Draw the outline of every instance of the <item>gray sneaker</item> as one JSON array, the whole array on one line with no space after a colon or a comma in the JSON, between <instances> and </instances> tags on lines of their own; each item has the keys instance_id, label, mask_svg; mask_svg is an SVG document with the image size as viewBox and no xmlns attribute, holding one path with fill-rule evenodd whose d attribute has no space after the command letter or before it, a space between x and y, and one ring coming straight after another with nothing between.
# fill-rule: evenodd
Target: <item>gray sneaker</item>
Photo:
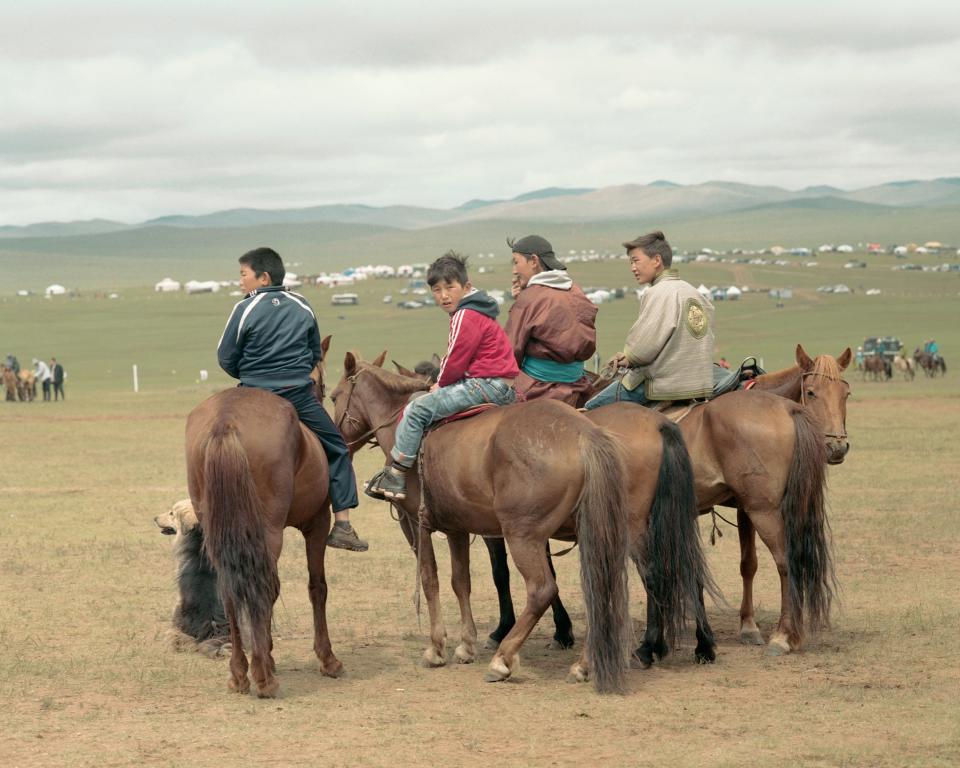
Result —
<instances>
[{"instance_id":1,"label":"gray sneaker","mask_svg":"<svg viewBox=\"0 0 960 768\"><path fill-rule=\"evenodd\" d=\"M389 467L383 470L377 478L372 481L369 490L369 495L377 494L381 494L389 500L403 500L407 497L405 492L406 484L406 473Z\"/></svg>"},{"instance_id":2,"label":"gray sneaker","mask_svg":"<svg viewBox=\"0 0 960 768\"><path fill-rule=\"evenodd\" d=\"M360 539L352 526L345 528L340 526L334 525L327 539L327 546L342 549L353 551L368 551L368 546L367 541Z\"/></svg>"}]
</instances>

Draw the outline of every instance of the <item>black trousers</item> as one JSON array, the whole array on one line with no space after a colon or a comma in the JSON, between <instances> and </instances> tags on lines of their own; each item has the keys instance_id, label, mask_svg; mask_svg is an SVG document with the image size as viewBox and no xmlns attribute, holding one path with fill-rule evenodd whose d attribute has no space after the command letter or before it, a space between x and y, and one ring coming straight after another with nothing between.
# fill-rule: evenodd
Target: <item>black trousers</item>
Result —
<instances>
[{"instance_id":1,"label":"black trousers","mask_svg":"<svg viewBox=\"0 0 960 768\"><path fill-rule=\"evenodd\" d=\"M357 487L349 450L342 436L317 398L312 383L300 387L273 391L278 395L289 401L296 409L301 421L317 435L326 454L329 466L330 478L330 493L333 510L335 512L357 507L358 503Z\"/></svg>"},{"instance_id":2,"label":"black trousers","mask_svg":"<svg viewBox=\"0 0 960 768\"><path fill-rule=\"evenodd\" d=\"M54 400L58 400L61 399L65 400L65 396L63 386L63 382L59 382L54 381L53 385L54 393Z\"/></svg>"},{"instance_id":3,"label":"black trousers","mask_svg":"<svg viewBox=\"0 0 960 768\"><path fill-rule=\"evenodd\" d=\"M42 381L42 397L44 401L49 401L51 398L51 381L49 379Z\"/></svg>"}]
</instances>

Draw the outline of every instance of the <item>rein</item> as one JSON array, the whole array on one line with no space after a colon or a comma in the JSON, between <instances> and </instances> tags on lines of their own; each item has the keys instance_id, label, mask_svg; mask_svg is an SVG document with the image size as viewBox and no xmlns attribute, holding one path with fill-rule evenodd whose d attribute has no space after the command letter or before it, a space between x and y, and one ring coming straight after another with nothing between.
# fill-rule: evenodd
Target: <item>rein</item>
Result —
<instances>
[{"instance_id":1,"label":"rein","mask_svg":"<svg viewBox=\"0 0 960 768\"><path fill-rule=\"evenodd\" d=\"M812 376L820 376L829 380L836 380L826 374L814 372L802 372L800 379L800 403L803 407L807 407L804 382L805 377ZM848 438L844 423L844 431L840 434L828 432L823 433L825 437L833 438L843 440ZM847 385L849 391L849 384L843 378L838 380Z\"/></svg>"},{"instance_id":2,"label":"rein","mask_svg":"<svg viewBox=\"0 0 960 768\"><path fill-rule=\"evenodd\" d=\"M352 449L353 447L371 443L373 448L376 444L376 433L381 429L395 423L396 419L403 411L407 404L404 404L387 418L383 423L364 432L360 437L346 443L348 448ZM342 435L344 421L348 420L360 428L363 423L349 412L349 406L354 392L357 378L367 369L361 369L351 376L347 377L347 381L351 384L342 416L337 421L335 425Z\"/></svg>"}]
</instances>

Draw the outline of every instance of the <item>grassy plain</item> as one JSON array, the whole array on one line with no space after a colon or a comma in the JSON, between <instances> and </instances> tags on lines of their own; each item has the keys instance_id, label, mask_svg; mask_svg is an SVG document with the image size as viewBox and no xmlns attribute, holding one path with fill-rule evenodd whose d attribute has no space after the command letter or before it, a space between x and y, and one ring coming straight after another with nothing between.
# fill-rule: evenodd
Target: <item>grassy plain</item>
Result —
<instances>
[{"instance_id":1,"label":"grassy plain","mask_svg":"<svg viewBox=\"0 0 960 768\"><path fill-rule=\"evenodd\" d=\"M736 642L736 608L709 608L720 644L717 665L694 667L691 642L650 672L632 672L628 697L603 699L562 681L575 652L546 651L549 621L534 630L516 680L496 687L480 682L489 650L472 666L427 671L418 665L426 637L413 608L414 561L384 506L363 498L354 522L371 543L371 552L328 554L332 642L349 675L337 681L320 678L312 652L305 563L298 533L288 532L281 564L282 595L276 609L275 652L284 698L269 703L226 693L226 663L171 651L164 638L174 599L169 541L160 536L151 518L186 493L181 439L186 415L201 399L231 382L217 371L214 349L233 299L224 295L162 295L134 286L112 300L85 291L75 298L4 297L0 302L1 353L61 358L68 372L66 403L0 403L4 451L0 475L0 677L0 754L9 766L219 766L227 762L287 765L570 765L601 761L609 765L917 765L948 766L960 763L960 670L952 647L960 627L960 533L955 520L960 494L960 400L955 369L960 340L960 276L954 273L892 272L893 257L871 257L867 270L842 269L843 257L828 256L816 268L713 264L682 266L692 282L794 288L797 294L781 308L760 291L717 307L718 352L731 360L757 353L771 369L789 364L798 340L812 353L837 353L870 334L897 334L909 348L935 335L951 368L946 378L873 384L852 373L848 425L853 448L845 464L830 470L832 519L842 600L832 629L810 639L804 653L776 660ZM388 291L398 298L399 280L361 284L359 307L330 307L326 291L307 287L324 331L334 335L329 375L338 378L344 349L358 348L369 357L385 348L408 365L444 347L446 319L437 309L405 311L379 301ZM735 607L739 596L737 533L724 525L725 535L708 551L716 578ZM492 628L497 606L483 547L474 545L474 608L483 633ZM613 353L636 314L635 300L605 304L598 315L602 353ZM780 592L771 562L762 547L756 594L761 629L768 633L776 620ZM624 261L571 265L580 283L615 287L631 283ZM574 554L558 562L560 585L581 636L584 622ZM507 287L505 260L488 261L497 271L476 277L480 287ZM370 476L382 456L366 450L355 459L358 477ZM843 296L816 293L816 285L845 282L857 292ZM444 591L448 631L455 632L455 601ZM633 578L633 616L643 617L640 589ZM141 392L132 393L130 365L139 364ZM207 385L196 382L201 367L212 373Z\"/></svg>"}]
</instances>

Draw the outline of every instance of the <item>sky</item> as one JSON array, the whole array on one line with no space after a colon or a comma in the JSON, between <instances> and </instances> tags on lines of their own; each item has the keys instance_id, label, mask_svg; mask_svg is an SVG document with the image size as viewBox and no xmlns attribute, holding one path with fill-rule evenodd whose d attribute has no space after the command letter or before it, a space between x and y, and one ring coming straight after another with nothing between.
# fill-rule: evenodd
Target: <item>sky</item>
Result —
<instances>
[{"instance_id":1,"label":"sky","mask_svg":"<svg viewBox=\"0 0 960 768\"><path fill-rule=\"evenodd\" d=\"M684 184L721 180L799 188L820 183L851 189L897 180L960 176L960 17L955 0L804 0L676 0L657 9L637 0L554 0L415 1L193 2L0 0L0 224L104 218L132 223L167 214L196 214L238 207L281 208L340 203L403 204L450 208L473 198L502 199L547 186L596 187L665 179Z\"/></svg>"}]
</instances>

